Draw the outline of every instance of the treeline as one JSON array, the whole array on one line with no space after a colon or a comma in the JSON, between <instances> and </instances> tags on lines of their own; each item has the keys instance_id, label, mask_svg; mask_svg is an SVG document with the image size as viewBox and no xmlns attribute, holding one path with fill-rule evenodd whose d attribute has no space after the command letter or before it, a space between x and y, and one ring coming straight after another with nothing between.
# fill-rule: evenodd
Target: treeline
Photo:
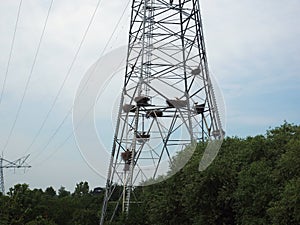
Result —
<instances>
[{"instance_id":1,"label":"treeline","mask_svg":"<svg viewBox=\"0 0 300 225\"><path fill-rule=\"evenodd\" d=\"M35 189L31 190L27 184L18 184L11 188L10 189L6 196L0 196L0 225L91 225L98 224L99 220L99 213L103 198L103 194L100 192L89 191L89 186L87 182L81 182L76 185L75 191L71 193L62 186L57 192L51 187L46 188L44 192L42 189Z\"/></svg>"},{"instance_id":2,"label":"treeline","mask_svg":"<svg viewBox=\"0 0 300 225\"><path fill-rule=\"evenodd\" d=\"M126 221L122 215L116 221L109 224L118 225L124 224L153 225L259 225L300 225L300 126L285 123L281 126L268 131L265 135L243 138L234 137L226 138L218 155L214 162L203 172L198 171L199 162L205 147L199 144L195 153L187 165L175 175L169 179L151 186L135 188L135 195L143 199L141 204L131 206L129 216ZM76 224L87 225L98 224L103 197L103 193L97 194L89 191L88 184L82 182L76 186L75 192L71 194L62 188L56 193L52 188L48 188L44 191L35 189L31 190L25 184L12 187L7 196L1 196L1 213L0 224L16 224L35 225L40 224L61 225Z\"/></svg>"},{"instance_id":3,"label":"treeline","mask_svg":"<svg viewBox=\"0 0 300 225\"><path fill-rule=\"evenodd\" d=\"M199 162L205 147L200 145L190 161L180 172L163 182L136 190L137 194L141 195L143 199L142 204L130 210L129 220L125 223L121 221L114 224L185 225L300 225L300 126L285 123L281 126L266 132L266 134L253 137L241 138L236 137L226 138L217 157L211 165L203 172L198 172Z\"/></svg>"}]
</instances>

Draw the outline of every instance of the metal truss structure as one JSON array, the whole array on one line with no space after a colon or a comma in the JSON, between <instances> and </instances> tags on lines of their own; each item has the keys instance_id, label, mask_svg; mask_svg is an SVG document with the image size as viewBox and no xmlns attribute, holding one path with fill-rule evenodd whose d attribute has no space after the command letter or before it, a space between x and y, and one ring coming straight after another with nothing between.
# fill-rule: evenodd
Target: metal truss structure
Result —
<instances>
[{"instance_id":1,"label":"metal truss structure","mask_svg":"<svg viewBox=\"0 0 300 225\"><path fill-rule=\"evenodd\" d=\"M135 199L134 187L140 185L149 180L155 181L158 176L163 175L174 163L174 156L180 151L184 151L191 143L223 138L224 133L222 129L212 84L209 74L202 25L199 0L133 0L131 10L131 16L127 60L124 83L120 103L110 162L100 224L102 225L106 221L112 221L117 214L122 213L128 214L131 204L138 204L138 199ZM183 164L175 169L179 170L184 164Z\"/></svg>"},{"instance_id":2,"label":"metal truss structure","mask_svg":"<svg viewBox=\"0 0 300 225\"><path fill-rule=\"evenodd\" d=\"M3 195L5 194L4 177L3 169L6 168L20 169L21 168L30 168L31 166L26 163L26 161L30 155L26 155L28 156L22 157L14 161L9 161L3 158L3 157L4 156L0 157L0 177L1 191Z\"/></svg>"}]
</instances>

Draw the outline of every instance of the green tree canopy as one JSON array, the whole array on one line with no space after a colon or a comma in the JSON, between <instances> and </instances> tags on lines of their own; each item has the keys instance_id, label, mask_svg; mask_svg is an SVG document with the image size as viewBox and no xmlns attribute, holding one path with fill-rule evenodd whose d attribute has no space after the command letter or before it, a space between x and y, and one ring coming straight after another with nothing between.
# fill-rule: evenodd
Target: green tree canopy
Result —
<instances>
[{"instance_id":1,"label":"green tree canopy","mask_svg":"<svg viewBox=\"0 0 300 225\"><path fill-rule=\"evenodd\" d=\"M226 225L300 225L300 127L286 122L282 125L267 131L265 135L260 135L245 138L231 137L226 138L218 155L211 165L205 170L200 173L198 169L200 160L205 148L204 144L200 143L186 166L173 176L166 180L161 177L157 179L165 180L149 186L134 188L134 195L143 201L131 206L128 218L121 214L109 225ZM62 186L56 192L51 186L44 190L38 189L31 190L27 184L18 184L9 189L8 195L0 195L0 225L91 225L98 224L104 192L93 194L89 189L88 182L81 182L76 185L72 194ZM168 174L172 174L181 167L182 159L189 155L180 152ZM112 196L112 199L117 200L119 196ZM122 190L121 186L115 188ZM112 209L108 205L108 211Z\"/></svg>"}]
</instances>

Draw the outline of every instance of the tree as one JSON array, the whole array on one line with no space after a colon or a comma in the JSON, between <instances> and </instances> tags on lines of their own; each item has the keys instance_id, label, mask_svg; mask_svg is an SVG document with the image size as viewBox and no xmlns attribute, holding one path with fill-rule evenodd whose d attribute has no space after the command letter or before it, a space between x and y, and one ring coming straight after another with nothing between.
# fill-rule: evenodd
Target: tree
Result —
<instances>
[{"instance_id":1,"label":"tree","mask_svg":"<svg viewBox=\"0 0 300 225\"><path fill-rule=\"evenodd\" d=\"M72 216L72 224L75 225L82 225L84 224L89 225L98 224L99 220L99 218L97 215L97 211L93 209L79 209L75 211L74 212Z\"/></svg>"},{"instance_id":2,"label":"tree","mask_svg":"<svg viewBox=\"0 0 300 225\"><path fill-rule=\"evenodd\" d=\"M76 184L76 187L74 192L73 195L79 197L86 195L89 193L89 187L88 182L81 182L78 184Z\"/></svg>"},{"instance_id":3,"label":"tree","mask_svg":"<svg viewBox=\"0 0 300 225\"><path fill-rule=\"evenodd\" d=\"M70 192L65 189L65 187L61 186L58 190L58 197L61 198L70 196Z\"/></svg>"},{"instance_id":4,"label":"tree","mask_svg":"<svg viewBox=\"0 0 300 225\"><path fill-rule=\"evenodd\" d=\"M300 126L284 123L283 125L268 131L266 135L258 135L254 137L240 138L236 137L226 138L218 155L214 161L205 171L199 172L198 168L200 160L206 145L199 144L195 152L185 166L178 173L166 180L164 176L157 178L155 185L134 188L134 196L142 200L131 206L128 218L120 212L115 213L118 217L110 225L150 225L154 224L159 225L233 225L237 224L242 225L272 224L277 225L300 225ZM90 225L98 223L104 193L96 194L89 192L89 186L87 182L81 182L76 185L73 195L62 186L57 192L50 186L44 192L40 189L31 190L27 184L19 184L10 189L7 196L0 195L0 225L17 225L21 224L30 225L72 225L81 224ZM174 163L170 168L169 175L174 173L181 165L182 161L186 159L186 153L179 153ZM117 185L116 190L122 191L122 187ZM111 197L118 201L118 195ZM108 206L108 211L114 210Z\"/></svg>"},{"instance_id":5,"label":"tree","mask_svg":"<svg viewBox=\"0 0 300 225\"><path fill-rule=\"evenodd\" d=\"M29 186L28 184L18 184L11 188L10 188L8 193L9 199L8 205L9 217L10 221L11 219L11 224L24 224L26 219L26 218L30 217L32 199L30 195L30 191Z\"/></svg>"},{"instance_id":6,"label":"tree","mask_svg":"<svg viewBox=\"0 0 300 225\"><path fill-rule=\"evenodd\" d=\"M268 209L268 213L272 219L272 224L277 225L296 225L300 224L300 178L296 178L289 181L285 186L283 191L280 195L280 199L279 200L272 203L271 204L272 207Z\"/></svg>"},{"instance_id":7,"label":"tree","mask_svg":"<svg viewBox=\"0 0 300 225\"><path fill-rule=\"evenodd\" d=\"M56 192L53 187L47 187L45 191L45 194L49 196L50 197L52 197L56 196Z\"/></svg>"},{"instance_id":8,"label":"tree","mask_svg":"<svg viewBox=\"0 0 300 225\"><path fill-rule=\"evenodd\" d=\"M244 167L244 169L240 172L238 182L238 186L234 194L235 200L234 210L237 214L237 220L238 224L245 225L265 225L270 224L270 219L266 213L269 204L277 193L272 177L270 176L272 169L266 161L259 161L251 163L249 166Z\"/></svg>"},{"instance_id":9,"label":"tree","mask_svg":"<svg viewBox=\"0 0 300 225\"><path fill-rule=\"evenodd\" d=\"M57 224L50 220L44 218L40 216L39 215L36 219L29 222L24 225L57 225Z\"/></svg>"}]
</instances>

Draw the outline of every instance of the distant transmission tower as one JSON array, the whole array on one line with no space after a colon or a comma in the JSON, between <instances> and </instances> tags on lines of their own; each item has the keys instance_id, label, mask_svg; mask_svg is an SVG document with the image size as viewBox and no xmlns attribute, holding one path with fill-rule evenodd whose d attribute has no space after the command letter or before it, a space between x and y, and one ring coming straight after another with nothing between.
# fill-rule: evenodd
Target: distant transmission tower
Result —
<instances>
[{"instance_id":1,"label":"distant transmission tower","mask_svg":"<svg viewBox=\"0 0 300 225\"><path fill-rule=\"evenodd\" d=\"M139 200L134 191L136 186L146 181L153 180L166 171L174 164L173 156L188 147L191 143L222 139L224 135L218 111L214 92L209 74L202 25L199 0L132 0L131 16L125 76L110 161L100 224L102 225L107 221L111 221L118 215L123 214L128 215L131 204L139 204Z\"/></svg>"},{"instance_id":2,"label":"distant transmission tower","mask_svg":"<svg viewBox=\"0 0 300 225\"><path fill-rule=\"evenodd\" d=\"M26 155L28 156L22 157L14 161L9 161L3 158L3 156L0 157L0 177L1 187L1 191L3 195L5 194L4 177L3 169L6 168L11 168L15 169L24 168L30 168L31 166L26 163L26 161L30 155Z\"/></svg>"}]
</instances>

